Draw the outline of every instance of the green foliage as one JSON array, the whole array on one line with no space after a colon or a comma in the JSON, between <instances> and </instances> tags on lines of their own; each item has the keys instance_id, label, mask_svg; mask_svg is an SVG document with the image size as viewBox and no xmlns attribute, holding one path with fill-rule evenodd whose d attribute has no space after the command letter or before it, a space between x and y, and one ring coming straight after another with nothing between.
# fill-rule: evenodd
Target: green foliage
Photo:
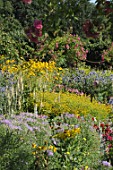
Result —
<instances>
[{"instance_id":1,"label":"green foliage","mask_svg":"<svg viewBox=\"0 0 113 170\"><path fill-rule=\"evenodd\" d=\"M88 95L90 95L92 101L94 97L97 101L104 103L108 103L109 99L109 97L113 95L112 86L112 82L113 72L109 70L110 71L104 70L106 71L98 71L94 69L86 69L80 68L78 69L74 69L69 71L69 70L66 71L62 78L63 79L62 84L63 84L65 89L69 90L70 92L74 92L75 90L75 93L79 94L79 92L83 92Z\"/></svg>"},{"instance_id":2,"label":"green foliage","mask_svg":"<svg viewBox=\"0 0 113 170\"><path fill-rule=\"evenodd\" d=\"M8 129L1 125L0 126L0 153L1 151L0 158L0 169L3 170L16 170L14 169L20 170L22 168L24 170L29 169L30 163L31 165L33 161L32 156L32 151L30 147L30 144L28 143L29 139L25 140L21 139L25 136L23 134L23 136L18 133L18 130L12 131Z\"/></svg>"},{"instance_id":3,"label":"green foliage","mask_svg":"<svg viewBox=\"0 0 113 170\"><path fill-rule=\"evenodd\" d=\"M0 163L0 169L3 170L13 170L17 169L18 170L22 169L25 170L29 170L33 169L34 170L34 158L33 154L32 145L34 142L38 141L38 145L43 145L43 141L48 139L51 134L51 130L48 123L43 116L42 117L35 117L35 115L30 113L29 114L25 113L21 113L20 115L13 115L10 117L6 116L0 116Z\"/></svg>"},{"instance_id":4,"label":"green foliage","mask_svg":"<svg viewBox=\"0 0 113 170\"><path fill-rule=\"evenodd\" d=\"M63 115L55 117L51 119L43 115L38 116L31 113L21 113L15 116L7 117L7 119L3 116L0 117L0 123L1 121L0 130L0 146L1 144L0 150L2 154L1 158L1 170L6 169L20 169L20 168L28 170L33 169L37 170L41 169L47 169L45 168L52 169L56 168L63 169L71 169L78 168L78 169L87 167L94 168L99 165L98 159L102 158L101 157L100 146L100 140L98 135L93 127L91 129L91 121L89 121L89 116L87 120L87 118L81 117L77 118L74 114L69 114L67 113Z\"/></svg>"},{"instance_id":5,"label":"green foliage","mask_svg":"<svg viewBox=\"0 0 113 170\"><path fill-rule=\"evenodd\" d=\"M60 37L58 35L55 39L48 41L45 43L43 48L38 52L39 56L42 56L42 58L44 61L48 61L51 60L56 62L57 66L64 67L77 67L77 64L81 62L81 61L85 61L87 53L87 50L84 49L84 43L80 38L78 35L74 36L68 33L69 34L64 34L64 35Z\"/></svg>"},{"instance_id":6,"label":"green foliage","mask_svg":"<svg viewBox=\"0 0 113 170\"><path fill-rule=\"evenodd\" d=\"M43 146L40 146L40 151L38 146L34 149L36 153L36 166L36 170L38 170L40 163L43 162L43 168L54 169L61 169L65 170L72 169L79 169L89 167L92 169L98 167L98 158L99 160L101 156L100 153L100 142L99 137L94 129L90 130L90 124L88 119L81 118L79 119L72 114L66 114L59 116L58 116L52 119L50 119L50 122L53 134L51 138L51 143L47 143ZM42 157L37 157L41 152ZM42 160L47 160L45 161Z\"/></svg>"},{"instance_id":7,"label":"green foliage","mask_svg":"<svg viewBox=\"0 0 113 170\"><path fill-rule=\"evenodd\" d=\"M107 60L107 64L108 62L112 69L113 63L113 42L108 49L103 51L103 54L102 55L105 60L106 62Z\"/></svg>"},{"instance_id":8,"label":"green foliage","mask_svg":"<svg viewBox=\"0 0 113 170\"><path fill-rule=\"evenodd\" d=\"M32 22L33 24L34 19L40 19L43 21L43 25L44 25L43 31L48 33L52 38L57 36L58 35L60 36L65 32L72 30L73 33L81 34L82 30L81 26L82 26L83 23L85 18L87 18L88 15L90 18L90 14L92 10L92 6L88 0L83 1L81 0L77 1L73 0L64 0L66 1L58 0L60 1L54 0L47 0L43 1L39 0L31 1L33 2L29 5L30 4L25 4L20 1L11 0L14 9L14 13L16 17L22 24L25 27L29 25L30 26ZM23 18L24 15L24 20Z\"/></svg>"}]
</instances>

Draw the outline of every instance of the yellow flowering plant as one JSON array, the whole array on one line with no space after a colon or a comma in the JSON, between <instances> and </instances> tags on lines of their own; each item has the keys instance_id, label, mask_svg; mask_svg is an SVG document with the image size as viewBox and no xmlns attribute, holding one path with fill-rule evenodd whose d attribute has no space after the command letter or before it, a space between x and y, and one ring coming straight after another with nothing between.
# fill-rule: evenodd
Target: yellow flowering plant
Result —
<instances>
[{"instance_id":1,"label":"yellow flowering plant","mask_svg":"<svg viewBox=\"0 0 113 170\"><path fill-rule=\"evenodd\" d=\"M91 121L89 121L89 116L88 118L75 116L74 114L66 113L60 116L57 116L51 119L51 118L48 119L51 129L51 134L52 134L49 141L45 141L44 144L45 145L37 146L35 149L33 144L33 153L35 153L34 158L35 156L36 162L36 167L40 168L42 165L44 169L45 168L47 167L49 169L55 168L64 169L73 169L75 168L80 169L88 167L93 168L97 168L99 165L98 158L99 160L101 156L100 151L100 140L99 136L93 128L91 130ZM37 139L37 143L38 145L38 141Z\"/></svg>"}]
</instances>

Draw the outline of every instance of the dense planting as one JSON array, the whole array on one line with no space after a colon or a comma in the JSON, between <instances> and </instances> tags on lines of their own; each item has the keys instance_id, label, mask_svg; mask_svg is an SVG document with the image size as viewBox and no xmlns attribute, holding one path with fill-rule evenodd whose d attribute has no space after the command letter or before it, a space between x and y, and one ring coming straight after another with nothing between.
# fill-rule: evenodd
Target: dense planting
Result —
<instances>
[{"instance_id":1,"label":"dense planting","mask_svg":"<svg viewBox=\"0 0 113 170\"><path fill-rule=\"evenodd\" d=\"M66 1L58 0L46 1L36 0L4 0L0 0L0 53L0 170L91 170L113 170L113 73L112 69L113 63L113 52L112 15L112 11L113 1L97 0L95 5L88 1L64 0Z\"/></svg>"}]
</instances>

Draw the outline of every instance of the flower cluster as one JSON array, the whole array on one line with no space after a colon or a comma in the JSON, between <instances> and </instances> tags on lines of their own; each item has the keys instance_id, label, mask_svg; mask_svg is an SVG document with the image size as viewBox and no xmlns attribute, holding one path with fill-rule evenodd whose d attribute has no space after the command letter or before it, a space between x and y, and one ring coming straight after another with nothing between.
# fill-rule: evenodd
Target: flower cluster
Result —
<instances>
[{"instance_id":1,"label":"flower cluster","mask_svg":"<svg viewBox=\"0 0 113 170\"><path fill-rule=\"evenodd\" d=\"M100 102L107 102L109 101L109 97L111 98L113 95L112 85L113 79L113 73L110 71L104 70L106 71L99 71L93 70L91 71L87 69L77 69L72 72L71 73L67 71L63 76L62 79L62 84L63 84L65 89L71 92L78 94L80 94L80 92L88 95L92 95L95 98ZM111 100L110 101L111 103Z\"/></svg>"},{"instance_id":2,"label":"flower cluster","mask_svg":"<svg viewBox=\"0 0 113 170\"><path fill-rule=\"evenodd\" d=\"M59 138L64 140L68 138L72 138L76 136L76 135L80 133L80 128L76 128L72 129L64 130L64 132L56 134L54 137Z\"/></svg>"},{"instance_id":3,"label":"flower cluster","mask_svg":"<svg viewBox=\"0 0 113 170\"><path fill-rule=\"evenodd\" d=\"M111 120L109 119L104 121L107 121L105 122L100 122L98 123L96 119L97 118L92 118L92 119L94 122L93 126L100 135L101 141L101 145L102 151L104 150L105 159L108 160L109 160L109 162L105 161L102 162L103 165L107 166L111 166L110 163L110 161L113 166L113 160L112 162L113 156L112 157L113 145L113 124Z\"/></svg>"},{"instance_id":4,"label":"flower cluster","mask_svg":"<svg viewBox=\"0 0 113 170\"><path fill-rule=\"evenodd\" d=\"M61 37L57 37L51 41L49 43L45 44L43 49L39 51L39 55L42 56L44 56L46 60L51 60L56 61L57 65L62 67L76 66L77 63L82 61L86 60L86 56L88 52L88 50L85 50L83 41L82 41L78 35L77 35L66 34Z\"/></svg>"},{"instance_id":5,"label":"flower cluster","mask_svg":"<svg viewBox=\"0 0 113 170\"><path fill-rule=\"evenodd\" d=\"M21 0L26 4L31 4L32 2L32 0Z\"/></svg>"},{"instance_id":6,"label":"flower cluster","mask_svg":"<svg viewBox=\"0 0 113 170\"><path fill-rule=\"evenodd\" d=\"M32 43L33 42L37 44L38 42L39 44L38 37L40 37L42 36L42 30L43 26L42 25L42 21L40 20L35 20L33 26L29 28L26 29L25 32L28 37Z\"/></svg>"},{"instance_id":7,"label":"flower cluster","mask_svg":"<svg viewBox=\"0 0 113 170\"><path fill-rule=\"evenodd\" d=\"M34 142L32 145L32 148L34 148L33 155L39 154L39 152L45 153L49 156L53 156L55 154L53 153L57 151L57 148L56 147L52 145L48 146L45 145L41 146L37 146Z\"/></svg>"},{"instance_id":8,"label":"flower cluster","mask_svg":"<svg viewBox=\"0 0 113 170\"><path fill-rule=\"evenodd\" d=\"M44 62L36 61L32 59L31 59L28 61L21 60L19 64L17 65L14 60L6 60L5 64L2 67L2 72L7 71L12 74L18 73L20 72L27 75L28 77L33 76L39 75L40 73L44 73L43 74L47 72L47 71L52 72L56 69L55 62Z\"/></svg>"},{"instance_id":9,"label":"flower cluster","mask_svg":"<svg viewBox=\"0 0 113 170\"><path fill-rule=\"evenodd\" d=\"M104 50L102 55L102 59L108 62L108 64L109 62L112 68L113 64L113 41L111 45L107 50Z\"/></svg>"},{"instance_id":10,"label":"flower cluster","mask_svg":"<svg viewBox=\"0 0 113 170\"><path fill-rule=\"evenodd\" d=\"M82 115L86 116L90 114L99 118L101 117L102 119L105 118L112 113L112 110L110 106L109 105L101 104L94 100L91 103L90 98L91 97L87 96L83 95L83 96L78 95L69 93L60 93L51 92L53 93L47 92L45 92L44 95L44 100L41 104L41 108L40 105L40 103L37 103L38 107L40 107L41 111L41 113L44 113L51 117L57 116L67 112L68 113L72 113L76 115ZM32 107L32 104L31 105Z\"/></svg>"}]
</instances>

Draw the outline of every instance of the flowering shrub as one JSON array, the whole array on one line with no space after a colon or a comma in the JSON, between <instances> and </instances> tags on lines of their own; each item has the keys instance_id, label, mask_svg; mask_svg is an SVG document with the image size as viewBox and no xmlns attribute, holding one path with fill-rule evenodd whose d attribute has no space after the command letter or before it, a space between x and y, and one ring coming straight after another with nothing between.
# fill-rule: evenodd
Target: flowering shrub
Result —
<instances>
[{"instance_id":1,"label":"flowering shrub","mask_svg":"<svg viewBox=\"0 0 113 170\"><path fill-rule=\"evenodd\" d=\"M111 66L112 68L113 64L113 41L111 45L107 50L105 50L103 51L102 58L106 60L104 61L107 61Z\"/></svg>"},{"instance_id":2,"label":"flowering shrub","mask_svg":"<svg viewBox=\"0 0 113 170\"><path fill-rule=\"evenodd\" d=\"M56 38L46 44L44 44L44 47L39 52L39 56L43 56L44 60L48 60L47 61L51 60L55 61L58 66L68 67L73 66L77 66L78 63L83 60L83 62L86 58L87 53L88 51L84 49L84 44L78 35L72 36L74 35L68 34L63 35L65 36L59 37L57 36Z\"/></svg>"}]
</instances>

